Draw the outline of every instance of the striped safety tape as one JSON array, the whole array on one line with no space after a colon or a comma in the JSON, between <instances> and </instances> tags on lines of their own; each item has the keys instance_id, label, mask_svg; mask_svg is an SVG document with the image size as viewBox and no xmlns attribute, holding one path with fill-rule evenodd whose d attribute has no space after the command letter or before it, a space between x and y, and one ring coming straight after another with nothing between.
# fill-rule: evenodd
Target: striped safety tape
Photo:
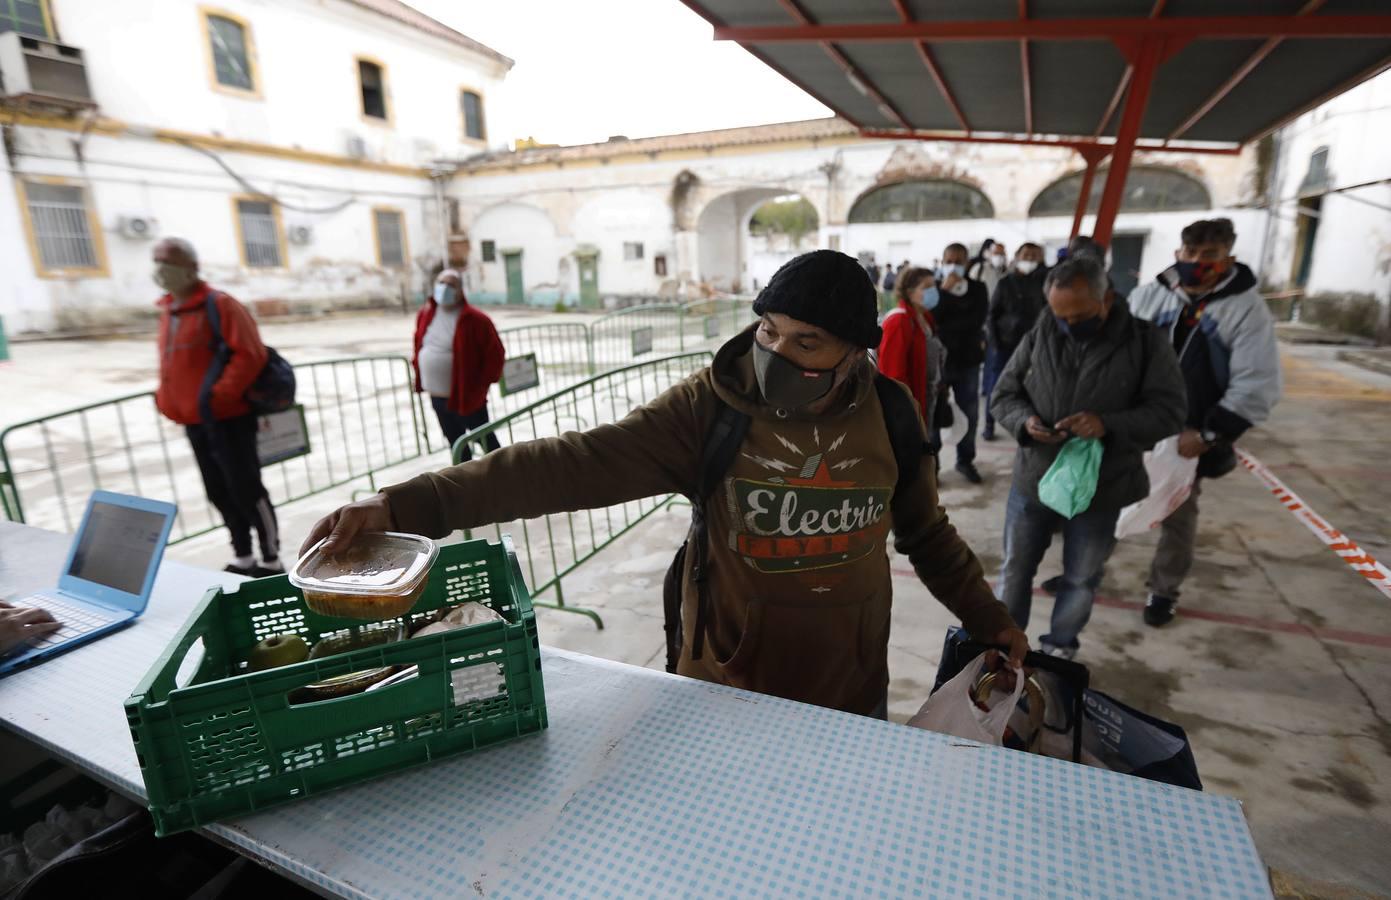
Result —
<instances>
[{"instance_id":1,"label":"striped safety tape","mask_svg":"<svg viewBox=\"0 0 1391 900\"><path fill-rule=\"evenodd\" d=\"M1237 448L1238 458L1242 465L1268 487L1286 509L1290 512L1355 571L1364 577L1385 596L1391 597L1391 571L1360 548L1356 543L1336 529L1309 507L1266 467L1247 452Z\"/></svg>"}]
</instances>

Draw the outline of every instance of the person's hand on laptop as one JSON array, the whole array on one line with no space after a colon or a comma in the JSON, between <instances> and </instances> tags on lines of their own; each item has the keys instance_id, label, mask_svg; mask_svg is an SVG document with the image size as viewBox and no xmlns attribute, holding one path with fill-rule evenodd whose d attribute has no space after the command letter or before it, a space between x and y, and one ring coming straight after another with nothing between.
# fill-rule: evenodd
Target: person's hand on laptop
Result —
<instances>
[{"instance_id":1,"label":"person's hand on laptop","mask_svg":"<svg viewBox=\"0 0 1391 900\"><path fill-rule=\"evenodd\" d=\"M61 625L46 610L24 607L16 607L0 601L0 654L4 654L38 640L59 629Z\"/></svg>"}]
</instances>

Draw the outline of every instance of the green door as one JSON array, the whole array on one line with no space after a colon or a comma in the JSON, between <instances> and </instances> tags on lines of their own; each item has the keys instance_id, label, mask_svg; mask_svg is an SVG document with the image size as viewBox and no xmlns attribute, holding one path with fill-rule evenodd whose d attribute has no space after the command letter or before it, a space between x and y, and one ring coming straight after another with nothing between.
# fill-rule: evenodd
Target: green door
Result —
<instances>
[{"instance_id":1,"label":"green door","mask_svg":"<svg viewBox=\"0 0 1391 900\"><path fill-rule=\"evenodd\" d=\"M597 256L583 256L578 258L580 295L581 305L586 308L599 308L599 298L597 268Z\"/></svg>"},{"instance_id":2,"label":"green door","mask_svg":"<svg viewBox=\"0 0 1391 900\"><path fill-rule=\"evenodd\" d=\"M525 296L522 272L522 255L519 251L504 254L508 304L520 305L525 303Z\"/></svg>"}]
</instances>

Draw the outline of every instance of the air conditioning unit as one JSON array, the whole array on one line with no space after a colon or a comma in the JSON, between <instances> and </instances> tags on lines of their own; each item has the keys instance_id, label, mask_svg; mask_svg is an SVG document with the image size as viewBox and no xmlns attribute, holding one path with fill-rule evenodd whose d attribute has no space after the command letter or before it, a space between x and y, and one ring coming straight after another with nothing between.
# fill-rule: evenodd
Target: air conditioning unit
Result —
<instances>
[{"instance_id":1,"label":"air conditioning unit","mask_svg":"<svg viewBox=\"0 0 1391 900\"><path fill-rule=\"evenodd\" d=\"M356 135L348 135L346 143L346 154L351 158L360 160L366 158L368 153L366 141L363 137Z\"/></svg>"},{"instance_id":2,"label":"air conditioning unit","mask_svg":"<svg viewBox=\"0 0 1391 900\"><path fill-rule=\"evenodd\" d=\"M307 245L311 243L313 239L313 231L311 226L307 225L293 225L288 229L287 234L288 241L292 244L300 246Z\"/></svg>"},{"instance_id":3,"label":"air conditioning unit","mask_svg":"<svg viewBox=\"0 0 1391 900\"><path fill-rule=\"evenodd\" d=\"M158 221L151 216L135 216L121 216L118 221L118 232L125 238L137 240L151 240L158 236Z\"/></svg>"},{"instance_id":4,"label":"air conditioning unit","mask_svg":"<svg viewBox=\"0 0 1391 900\"><path fill-rule=\"evenodd\" d=\"M85 68L82 51L77 48L11 31L0 34L0 81L3 85L3 96L8 99L78 108L95 106Z\"/></svg>"}]
</instances>

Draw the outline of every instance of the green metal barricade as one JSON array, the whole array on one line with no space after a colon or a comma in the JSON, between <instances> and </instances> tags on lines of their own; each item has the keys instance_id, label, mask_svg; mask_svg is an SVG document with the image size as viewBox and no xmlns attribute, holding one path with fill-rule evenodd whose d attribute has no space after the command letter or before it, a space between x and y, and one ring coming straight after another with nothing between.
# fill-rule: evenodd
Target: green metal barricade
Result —
<instances>
[{"instance_id":1,"label":"green metal barricade","mask_svg":"<svg viewBox=\"0 0 1391 900\"><path fill-rule=\"evenodd\" d=\"M454 462L462 461L465 446L482 454L487 437L495 435L504 446L615 422L710 364L712 356L708 351L670 356L619 368L593 377L462 436L453 447ZM534 605L561 609L590 617L600 629L604 622L596 611L566 604L562 579L657 510L674 500L675 494L632 501L603 509L554 514L490 526L499 540L505 531L511 534L534 598L554 588L555 603L534 601ZM474 533L470 529L464 535L472 540Z\"/></svg>"}]
</instances>

